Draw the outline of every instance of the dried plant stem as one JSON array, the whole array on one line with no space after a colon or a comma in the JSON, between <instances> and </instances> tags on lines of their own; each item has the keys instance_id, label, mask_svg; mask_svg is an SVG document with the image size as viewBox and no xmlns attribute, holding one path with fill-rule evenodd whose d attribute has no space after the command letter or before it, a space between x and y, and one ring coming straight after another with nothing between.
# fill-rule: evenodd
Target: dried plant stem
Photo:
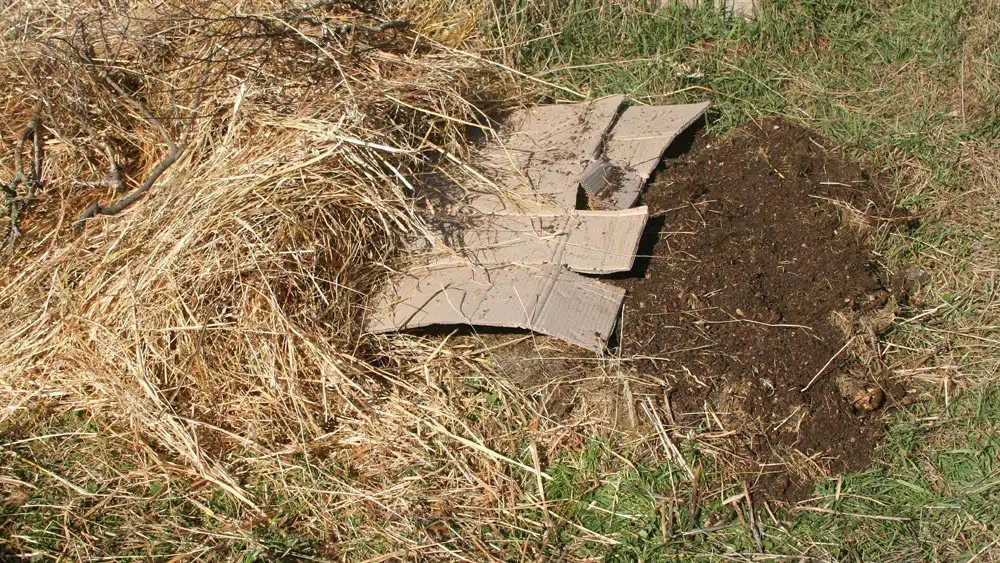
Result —
<instances>
[{"instance_id":1,"label":"dried plant stem","mask_svg":"<svg viewBox=\"0 0 1000 563\"><path fill-rule=\"evenodd\" d=\"M9 226L0 245L0 250L15 246L21 235L21 222L42 183L41 178L44 155L40 131L41 127L41 119L36 116L25 128L19 138L14 159L15 165L15 174L9 185L2 186L4 197L3 207L0 211L9 216L10 220ZM33 157L31 170L27 177L24 172L24 148L30 138L33 146ZM17 187L23 182L27 184L26 197L18 197Z\"/></svg>"},{"instance_id":2,"label":"dried plant stem","mask_svg":"<svg viewBox=\"0 0 1000 563\"><path fill-rule=\"evenodd\" d=\"M834 361L849 347L856 337L857 336L850 338L826 363L800 391L804 393L810 389L811 387Z\"/></svg>"},{"instance_id":3,"label":"dried plant stem","mask_svg":"<svg viewBox=\"0 0 1000 563\"><path fill-rule=\"evenodd\" d=\"M173 140L169 132L145 105L130 95L116 82L106 75L103 77L106 83L132 106L139 110L146 119L161 131L169 150L151 172L143 184L108 207L102 207L97 201L87 207L74 224L74 233L80 234L87 220L100 215L109 216L118 214L139 200L153 186L163 173L180 158L188 144L188 139L201 105L202 97L215 44L214 39L209 46L206 61L202 68L201 78L196 90L194 104L189 113L183 138L180 145ZM111 179L114 180L117 169L110 149L106 147L112 173ZM120 187L120 176L118 176L118 184Z\"/></svg>"},{"instance_id":4,"label":"dried plant stem","mask_svg":"<svg viewBox=\"0 0 1000 563\"><path fill-rule=\"evenodd\" d=\"M175 145L154 168L144 182L137 188L108 207L102 207L97 201L87 207L74 224L74 230L77 234L81 232L87 220L100 215L108 216L117 214L124 210L140 199L155 183L164 172L179 159L183 151L180 147Z\"/></svg>"}]
</instances>

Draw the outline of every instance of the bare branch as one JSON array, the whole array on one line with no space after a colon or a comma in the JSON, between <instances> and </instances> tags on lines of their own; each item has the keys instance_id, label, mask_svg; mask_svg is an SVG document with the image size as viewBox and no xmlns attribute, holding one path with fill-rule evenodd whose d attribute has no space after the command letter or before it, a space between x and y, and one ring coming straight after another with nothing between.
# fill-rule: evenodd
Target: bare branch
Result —
<instances>
[{"instance_id":1,"label":"bare branch","mask_svg":"<svg viewBox=\"0 0 1000 563\"><path fill-rule=\"evenodd\" d=\"M102 207L96 202L91 204L81 215L74 224L74 232L80 235L87 219L101 215L116 215L140 199L155 183L159 178L170 166L176 162L183 152L182 148L174 146L153 170L141 186L108 207Z\"/></svg>"},{"instance_id":2,"label":"bare branch","mask_svg":"<svg viewBox=\"0 0 1000 563\"><path fill-rule=\"evenodd\" d=\"M5 215L9 216L10 224L0 246L0 250L14 246L21 235L20 226L22 218L29 208L41 183L41 175L44 155L41 136L41 119L37 116L26 126L19 138L15 156L15 175L9 185L2 186L4 195L3 206L0 210ZM33 161L28 176L24 172L24 148L30 137L33 144ZM17 187L23 182L27 183L27 189L25 197L18 197Z\"/></svg>"},{"instance_id":3,"label":"bare branch","mask_svg":"<svg viewBox=\"0 0 1000 563\"><path fill-rule=\"evenodd\" d=\"M74 224L74 233L80 234L88 219L101 215L108 216L117 214L126 209L140 199L155 183L164 172L179 159L188 146L189 138L201 106L203 90L209 75L209 65L211 61L211 52L214 51L215 45L214 41L208 46L209 54L206 59L195 95L194 103L187 120L185 133L179 146L168 137L169 151L151 172L142 185L137 188L108 207L102 207L99 203L95 202L88 206ZM113 157L108 150L114 171L114 164Z\"/></svg>"},{"instance_id":4,"label":"bare branch","mask_svg":"<svg viewBox=\"0 0 1000 563\"><path fill-rule=\"evenodd\" d=\"M39 118L35 117L26 127L20 136L15 157L15 175L25 179L23 157L24 147L30 137L34 145L34 153L35 159L32 168L32 176L27 180L32 181L39 181L41 173L41 150L39 130L40 122Z\"/></svg>"},{"instance_id":5,"label":"bare branch","mask_svg":"<svg viewBox=\"0 0 1000 563\"><path fill-rule=\"evenodd\" d=\"M381 33L390 30L398 31L406 29L410 23L408 20L390 20L374 26L358 24L346 23L341 27L343 33L349 33L353 31L364 31L374 33Z\"/></svg>"},{"instance_id":6,"label":"bare branch","mask_svg":"<svg viewBox=\"0 0 1000 563\"><path fill-rule=\"evenodd\" d=\"M35 117L29 126L32 130L33 154L33 158L32 175L28 183L27 197L30 199L34 198L37 190L41 185L41 180L44 151L41 135L41 118Z\"/></svg>"}]
</instances>

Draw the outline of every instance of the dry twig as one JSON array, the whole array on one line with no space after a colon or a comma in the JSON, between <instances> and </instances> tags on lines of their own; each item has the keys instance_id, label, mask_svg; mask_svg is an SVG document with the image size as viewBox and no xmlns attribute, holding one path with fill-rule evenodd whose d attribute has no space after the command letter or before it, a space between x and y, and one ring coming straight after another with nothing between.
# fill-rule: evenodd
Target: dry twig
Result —
<instances>
[{"instance_id":1,"label":"dry twig","mask_svg":"<svg viewBox=\"0 0 1000 563\"><path fill-rule=\"evenodd\" d=\"M14 247L21 235L20 227L22 219L30 206L42 184L41 176L42 172L44 153L41 136L41 119L36 116L25 128L19 138L14 159L15 165L14 177L8 185L2 187L4 194L3 207L0 211L10 219L7 231L0 246L0 250ZM26 178L24 171L24 148L30 137L33 148L33 156L31 169ZM24 182L27 188L25 197L19 197L18 188Z\"/></svg>"}]
</instances>

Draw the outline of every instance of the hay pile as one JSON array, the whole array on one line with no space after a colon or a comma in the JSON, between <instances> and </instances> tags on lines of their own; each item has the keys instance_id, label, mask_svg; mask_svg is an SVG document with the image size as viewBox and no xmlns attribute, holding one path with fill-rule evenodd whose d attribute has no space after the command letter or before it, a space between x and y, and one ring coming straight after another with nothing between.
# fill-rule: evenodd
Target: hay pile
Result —
<instances>
[{"instance_id":1,"label":"hay pile","mask_svg":"<svg viewBox=\"0 0 1000 563\"><path fill-rule=\"evenodd\" d=\"M456 45L470 29L468 19L416 18L416 30L403 29L384 14L417 14L413 6L382 7L337 1L290 9L284 2L175 1L155 3L18 2L4 11L0 181L10 185L20 170L23 179L3 204L20 212L0 219L5 246L0 263L0 425L80 409L95 418L133 470L117 479L64 475L101 494L72 501L65 517L83 526L100 512L122 510L102 497L147 502L160 498L139 485L157 480L173 483L182 498L203 509L205 534L197 539L225 559L256 549L251 531L266 522L349 557L398 549L426 556L495 552L467 532L495 520L495 539L520 526L537 536L541 523L509 513L543 478L535 443L519 443L511 428L530 428L532 403L491 373L475 353L415 337L367 338L359 329L367 296L393 266L395 248L424 229L412 196L416 177L462 157L465 124L498 107L501 90L521 87L477 59L452 52L423 32ZM184 546L193 525L138 517L136 539L67 534L67 554L148 553L149 526L156 526L158 545ZM560 430L536 416L530 430L542 441ZM232 504L224 514L204 506L221 489ZM443 517L449 522L431 535L428 524Z\"/></svg>"}]
</instances>

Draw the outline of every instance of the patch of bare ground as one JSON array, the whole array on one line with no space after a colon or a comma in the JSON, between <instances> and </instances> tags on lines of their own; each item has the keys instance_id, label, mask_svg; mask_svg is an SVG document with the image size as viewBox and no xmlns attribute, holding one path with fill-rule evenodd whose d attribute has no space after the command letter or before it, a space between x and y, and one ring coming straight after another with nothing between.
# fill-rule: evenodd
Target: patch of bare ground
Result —
<instances>
[{"instance_id":1,"label":"patch of bare ground","mask_svg":"<svg viewBox=\"0 0 1000 563\"><path fill-rule=\"evenodd\" d=\"M750 125L724 141L698 136L690 152L673 160L649 187L645 199L652 213L649 262L638 265L638 274L618 282L629 291L622 341L624 355L636 357L639 372L663 381L669 407L678 425L734 431L740 469L753 486L767 496L794 501L809 493L813 479L830 472L865 468L882 433L881 409L904 398L904 390L884 377L877 354L878 334L888 329L898 299L874 263L869 234L877 227L906 228L915 221L906 211L888 204L873 180L811 132L790 123L776 120Z\"/></svg>"}]
</instances>

